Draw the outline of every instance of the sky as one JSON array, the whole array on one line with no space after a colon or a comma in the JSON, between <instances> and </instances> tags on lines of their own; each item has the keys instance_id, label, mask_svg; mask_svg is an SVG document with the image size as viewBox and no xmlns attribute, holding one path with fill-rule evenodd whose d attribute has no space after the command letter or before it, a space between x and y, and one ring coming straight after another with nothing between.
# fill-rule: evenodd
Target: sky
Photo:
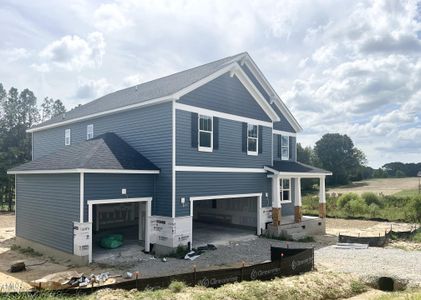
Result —
<instances>
[{"instance_id":1,"label":"sky","mask_svg":"<svg viewBox=\"0 0 421 300\"><path fill-rule=\"evenodd\" d=\"M336 0L280 1L210 0L88 1L16 1L0 0L0 82L8 89L13 86L19 89L30 88L41 101L45 96L61 99L68 108L88 102L107 93L245 51L249 53L304 129L296 138L303 146L312 145L326 133L349 134L357 147L365 152L369 166L378 167L390 161L421 162L421 1L366 1Z\"/></svg>"}]
</instances>

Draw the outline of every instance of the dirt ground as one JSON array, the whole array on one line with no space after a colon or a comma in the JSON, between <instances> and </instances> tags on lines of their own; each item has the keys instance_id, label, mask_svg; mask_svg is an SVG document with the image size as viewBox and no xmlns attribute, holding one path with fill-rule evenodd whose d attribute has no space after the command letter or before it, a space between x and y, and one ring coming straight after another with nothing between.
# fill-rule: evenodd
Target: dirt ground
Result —
<instances>
[{"instance_id":1,"label":"dirt ground","mask_svg":"<svg viewBox=\"0 0 421 300\"><path fill-rule=\"evenodd\" d=\"M90 266L76 268L67 261L57 261L52 258L43 256L38 256L31 254L24 254L16 250L10 250L14 243L15 233L15 218L13 214L0 214L0 292L15 290L26 290L30 289L29 281L41 278L46 275L58 272L76 269L79 272L87 274L98 274L105 271L118 272L122 270L111 270L105 266L98 265L94 264ZM327 235L316 238L316 248L325 247L336 243L336 237L339 233L358 234L384 234L384 230L391 227L395 230L406 230L412 226L408 224L356 220L327 219ZM13 273L8 272L12 261L23 260L29 266L27 272Z\"/></svg>"},{"instance_id":2,"label":"dirt ground","mask_svg":"<svg viewBox=\"0 0 421 300\"><path fill-rule=\"evenodd\" d=\"M343 193L354 192L360 194L367 192L374 192L378 194L390 195L405 190L414 189L418 189L418 177L411 177L409 178L391 178L377 179L373 179L352 183L352 184L335 188L329 189L328 190L329 193Z\"/></svg>"}]
</instances>

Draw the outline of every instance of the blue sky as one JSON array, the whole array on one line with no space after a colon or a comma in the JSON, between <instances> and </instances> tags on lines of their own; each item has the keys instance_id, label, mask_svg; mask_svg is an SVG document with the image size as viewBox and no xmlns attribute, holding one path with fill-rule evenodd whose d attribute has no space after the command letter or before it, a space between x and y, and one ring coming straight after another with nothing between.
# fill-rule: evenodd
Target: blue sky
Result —
<instances>
[{"instance_id":1,"label":"blue sky","mask_svg":"<svg viewBox=\"0 0 421 300\"><path fill-rule=\"evenodd\" d=\"M327 132L337 132L351 136L357 146L366 153L369 165L377 167L389 161L421 162L421 4L416 1L228 1L221 0L203 1L83 1L0 1L0 81L5 87L30 88L41 100L46 96L62 99L68 108L85 103L106 93L244 51L248 51L304 128L304 132L297 138L303 145L311 145Z\"/></svg>"}]
</instances>

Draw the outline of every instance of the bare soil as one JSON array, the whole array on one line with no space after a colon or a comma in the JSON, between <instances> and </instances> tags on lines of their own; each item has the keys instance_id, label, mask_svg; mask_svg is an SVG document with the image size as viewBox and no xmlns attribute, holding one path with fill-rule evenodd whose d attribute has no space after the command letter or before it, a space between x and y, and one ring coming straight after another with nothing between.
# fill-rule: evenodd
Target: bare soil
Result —
<instances>
[{"instance_id":1,"label":"bare soil","mask_svg":"<svg viewBox=\"0 0 421 300\"><path fill-rule=\"evenodd\" d=\"M391 195L404 190L409 190L418 189L418 177L410 177L408 178L395 178L373 179L356 182L349 185L328 189L329 193L343 194L344 193L354 192L360 194L367 192L373 192L377 194Z\"/></svg>"}]
</instances>

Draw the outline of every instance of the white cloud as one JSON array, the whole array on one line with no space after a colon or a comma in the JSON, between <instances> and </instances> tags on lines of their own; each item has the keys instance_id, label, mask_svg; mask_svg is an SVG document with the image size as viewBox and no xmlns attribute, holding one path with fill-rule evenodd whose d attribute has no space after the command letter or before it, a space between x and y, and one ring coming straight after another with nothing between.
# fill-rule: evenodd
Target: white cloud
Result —
<instances>
[{"instance_id":1,"label":"white cloud","mask_svg":"<svg viewBox=\"0 0 421 300\"><path fill-rule=\"evenodd\" d=\"M124 5L119 5L115 3L108 3L106 4L102 4L95 10L94 15L95 26L100 29L110 32L128 27L133 26L133 23L127 15L127 11L122 11L122 6Z\"/></svg>"},{"instance_id":2,"label":"white cloud","mask_svg":"<svg viewBox=\"0 0 421 300\"><path fill-rule=\"evenodd\" d=\"M40 53L40 57L47 63L69 70L80 70L86 67L96 67L102 65L102 59L105 53L105 42L102 33L98 32L93 32L84 39L76 35L67 35L58 40L54 41L45 47Z\"/></svg>"},{"instance_id":3,"label":"white cloud","mask_svg":"<svg viewBox=\"0 0 421 300\"><path fill-rule=\"evenodd\" d=\"M4 57L4 59L8 62L13 62L30 57L31 54L30 53L27 49L23 48L12 48L10 49L6 49L0 50L0 57Z\"/></svg>"},{"instance_id":4,"label":"white cloud","mask_svg":"<svg viewBox=\"0 0 421 300\"><path fill-rule=\"evenodd\" d=\"M103 78L96 80L92 80L81 78L83 79L79 79L78 87L76 92L75 97L81 99L85 99L92 100L96 98L104 95L110 92L112 87L110 83L106 80L108 79Z\"/></svg>"}]
</instances>

